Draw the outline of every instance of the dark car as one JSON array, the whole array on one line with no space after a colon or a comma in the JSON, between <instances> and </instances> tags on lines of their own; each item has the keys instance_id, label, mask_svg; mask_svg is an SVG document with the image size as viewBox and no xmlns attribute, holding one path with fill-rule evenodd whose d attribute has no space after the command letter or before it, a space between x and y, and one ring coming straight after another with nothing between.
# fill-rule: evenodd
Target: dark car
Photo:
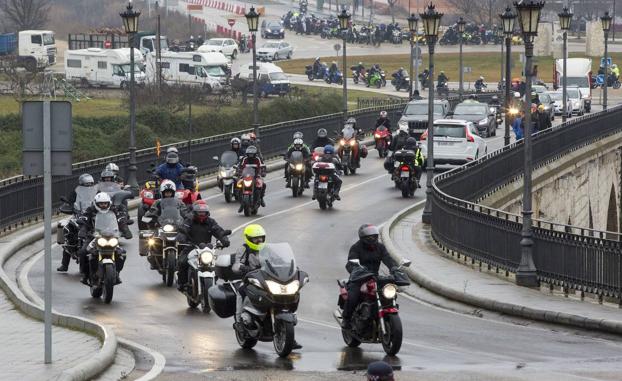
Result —
<instances>
[{"instance_id":1,"label":"dark car","mask_svg":"<svg viewBox=\"0 0 622 381\"><path fill-rule=\"evenodd\" d=\"M454 119L459 120L465 120L473 123L482 137L496 136L496 117L495 113L491 111L490 107L486 104L470 100L457 104L452 114Z\"/></svg>"},{"instance_id":2,"label":"dark car","mask_svg":"<svg viewBox=\"0 0 622 381\"><path fill-rule=\"evenodd\" d=\"M283 39L285 34L284 27L280 21L273 21L263 20L261 27L261 37L265 39L272 38L278 38Z\"/></svg>"},{"instance_id":3,"label":"dark car","mask_svg":"<svg viewBox=\"0 0 622 381\"><path fill-rule=\"evenodd\" d=\"M542 105L544 106L545 112L547 112L551 121L553 121L555 116L555 100L553 99L552 98L548 92L537 94L539 95L539 99Z\"/></svg>"},{"instance_id":4,"label":"dark car","mask_svg":"<svg viewBox=\"0 0 622 381\"><path fill-rule=\"evenodd\" d=\"M419 139L422 133L427 129L428 119L428 100L414 100L407 104L398 122L398 127L407 126L409 130L409 134L417 139ZM449 101L440 99L434 101L434 119L441 119L445 118L450 110Z\"/></svg>"}]
</instances>

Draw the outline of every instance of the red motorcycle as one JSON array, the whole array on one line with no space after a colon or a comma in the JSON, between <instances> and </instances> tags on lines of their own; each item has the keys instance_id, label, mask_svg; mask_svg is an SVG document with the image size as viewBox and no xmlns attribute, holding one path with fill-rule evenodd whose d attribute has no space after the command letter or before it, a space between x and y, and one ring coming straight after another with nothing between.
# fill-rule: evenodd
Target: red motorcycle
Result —
<instances>
[{"instance_id":1,"label":"red motorcycle","mask_svg":"<svg viewBox=\"0 0 622 381\"><path fill-rule=\"evenodd\" d=\"M236 185L240 196L239 199L245 216L256 215L261 204L261 192L264 184L262 178L256 174L261 169L256 167L258 165L247 164L242 171L241 176Z\"/></svg>"},{"instance_id":2,"label":"red motorcycle","mask_svg":"<svg viewBox=\"0 0 622 381\"><path fill-rule=\"evenodd\" d=\"M388 129L383 125L377 126L374 132L375 146L378 152L380 158L385 158L388 154L388 149L391 143L392 135Z\"/></svg>"}]
</instances>

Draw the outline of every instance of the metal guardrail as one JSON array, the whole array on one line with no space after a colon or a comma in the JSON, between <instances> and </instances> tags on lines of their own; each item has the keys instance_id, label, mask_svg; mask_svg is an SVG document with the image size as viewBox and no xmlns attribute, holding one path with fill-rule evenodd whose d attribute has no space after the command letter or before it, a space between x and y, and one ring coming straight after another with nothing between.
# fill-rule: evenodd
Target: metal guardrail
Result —
<instances>
[{"instance_id":1,"label":"metal guardrail","mask_svg":"<svg viewBox=\"0 0 622 381\"><path fill-rule=\"evenodd\" d=\"M432 234L435 241L445 248L463 253L477 260L507 271L515 272L520 262L522 216L482 205L476 203L483 195L491 193L522 176L524 146L521 140L466 165L438 175L433 180L433 191ZM622 303L622 233L600 231L535 219L533 223L534 241L534 260L540 281L570 289L616 298ZM538 133L533 140L533 158L534 168L538 168L571 152L622 130L622 125L619 121L622 116L622 105L595 114L574 119L563 124Z\"/></svg>"}]
</instances>

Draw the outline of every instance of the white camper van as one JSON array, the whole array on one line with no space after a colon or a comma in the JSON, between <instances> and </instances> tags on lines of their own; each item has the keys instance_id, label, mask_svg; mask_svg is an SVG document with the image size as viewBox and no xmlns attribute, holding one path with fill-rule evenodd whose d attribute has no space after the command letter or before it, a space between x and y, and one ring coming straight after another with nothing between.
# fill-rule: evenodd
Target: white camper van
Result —
<instances>
[{"instance_id":1,"label":"white camper van","mask_svg":"<svg viewBox=\"0 0 622 381\"><path fill-rule=\"evenodd\" d=\"M221 53L217 52L174 52L168 51L161 54L162 64L161 62L163 80L171 84L189 85L202 87L209 92L221 92L227 84L227 75L226 71L230 70L231 61ZM153 81L157 80L156 61L155 55L149 54L147 58L146 71L148 80Z\"/></svg>"},{"instance_id":2,"label":"white camper van","mask_svg":"<svg viewBox=\"0 0 622 381\"><path fill-rule=\"evenodd\" d=\"M84 85L90 86L111 87L126 88L130 80L130 48L111 49L89 48L88 49L72 50L65 51L65 72L66 80L72 82L78 82ZM144 83L145 79L145 74L140 68L140 64L143 60L143 56L138 49L134 49L135 61L135 67L134 71L135 83L140 84Z\"/></svg>"}]
</instances>

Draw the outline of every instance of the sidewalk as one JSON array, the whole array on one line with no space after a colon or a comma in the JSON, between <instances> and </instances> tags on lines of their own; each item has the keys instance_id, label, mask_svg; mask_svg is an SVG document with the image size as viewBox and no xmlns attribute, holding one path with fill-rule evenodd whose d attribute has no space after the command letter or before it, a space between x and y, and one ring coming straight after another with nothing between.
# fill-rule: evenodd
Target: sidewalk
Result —
<instances>
[{"instance_id":1,"label":"sidewalk","mask_svg":"<svg viewBox=\"0 0 622 381\"><path fill-rule=\"evenodd\" d=\"M44 364L44 326L43 322L29 318L18 311L5 294L0 289L0 338L2 338L0 342L0 369L1 379L8 380L48 380L58 378L64 370L71 368L92 357L100 350L101 344L97 338L82 332L54 326L52 330L53 346L53 364Z\"/></svg>"},{"instance_id":2,"label":"sidewalk","mask_svg":"<svg viewBox=\"0 0 622 381\"><path fill-rule=\"evenodd\" d=\"M423 207L419 207L403 215L402 219L391 225L391 221L385 225L389 230L390 241L387 246L392 255L402 256L413 261L409 271L410 277L417 283L433 292L458 301L490 310L531 319L614 333L622 334L622 315L619 308L610 304L601 305L587 297L583 302L573 295L567 299L561 294L550 294L546 291L516 286L513 282L513 278L505 278L504 274L487 273L485 264L479 272L479 264L471 265L470 259L465 263L461 257L461 263L439 249L432 240L429 225L424 225L421 221ZM387 231L382 236L386 238Z\"/></svg>"}]
</instances>

